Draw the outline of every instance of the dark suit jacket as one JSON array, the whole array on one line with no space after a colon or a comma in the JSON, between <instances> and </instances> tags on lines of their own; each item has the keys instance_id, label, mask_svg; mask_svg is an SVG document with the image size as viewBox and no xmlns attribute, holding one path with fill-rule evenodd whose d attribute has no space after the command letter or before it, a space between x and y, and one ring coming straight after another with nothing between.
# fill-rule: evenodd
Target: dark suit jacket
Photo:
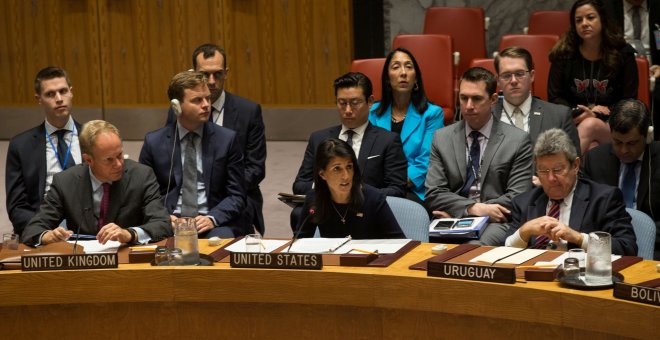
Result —
<instances>
[{"instance_id":1,"label":"dark suit jacket","mask_svg":"<svg viewBox=\"0 0 660 340\"><path fill-rule=\"evenodd\" d=\"M20 235L29 221L35 214L43 200L45 192L47 170L46 151L45 122L12 138L9 144L6 165L6 201L7 211L14 228L14 232ZM76 131L80 131L80 124L75 121Z\"/></svg>"},{"instance_id":2,"label":"dark suit jacket","mask_svg":"<svg viewBox=\"0 0 660 340\"><path fill-rule=\"evenodd\" d=\"M236 139L243 153L245 187L247 195L247 207L246 212L251 215L245 219L252 222L263 235L265 228L262 211L263 199L259 186L260 182L265 178L266 145L265 130L262 116L261 105L225 91L225 97L223 127L234 130L237 135ZM169 125L176 120L174 113L170 108L166 125ZM213 114L208 118L213 120Z\"/></svg>"},{"instance_id":3,"label":"dark suit jacket","mask_svg":"<svg viewBox=\"0 0 660 340\"><path fill-rule=\"evenodd\" d=\"M327 218L319 223L314 223L310 217L300 231L300 237L313 237L318 224L321 237L334 238L340 238L351 235L353 239L385 239L406 238L387 203L385 195L377 189L366 184L362 186L362 192L364 196L364 201L361 212L360 210L361 215L348 212L345 218L345 223L341 223L338 213L333 209L327 212ZM313 191L307 196L305 200L301 222L308 216L309 209L314 205L314 199L315 195ZM342 213L347 209L340 206L339 209ZM359 185L357 182L353 185Z\"/></svg>"},{"instance_id":4,"label":"dark suit jacket","mask_svg":"<svg viewBox=\"0 0 660 340\"><path fill-rule=\"evenodd\" d=\"M656 238L654 259L660 259L660 142L657 141L647 146L643 157L637 194L637 209L652 217L656 224L657 234ZM584 176L597 182L613 186L618 187L619 183L619 176L620 162L613 150L611 144L604 144L594 148L585 154L583 165L583 172Z\"/></svg>"},{"instance_id":5,"label":"dark suit jacket","mask_svg":"<svg viewBox=\"0 0 660 340\"><path fill-rule=\"evenodd\" d=\"M631 223L631 219L625 208L621 191L616 188L579 178L575 189L571 209L571 214L568 225L573 229L582 233L588 233L596 231L604 231L610 233L612 237L612 254L629 255L636 256L638 251L635 235ZM512 235L521 226L529 220L546 215L546 210L548 198L541 187L536 187L513 199L512 218L511 228L509 228L508 235ZM580 246L573 244L569 244L569 248L575 248Z\"/></svg>"},{"instance_id":6,"label":"dark suit jacket","mask_svg":"<svg viewBox=\"0 0 660 340\"><path fill-rule=\"evenodd\" d=\"M85 164L81 164L54 175L52 185L37 214L30 220L21 237L22 243L37 244L41 234L58 226L61 221L66 219L68 229L83 234L95 235L97 231L97 218L94 214L92 188L89 171L89 167ZM125 160L122 178L118 181L113 183L110 189L110 203L106 218L107 223L114 223L124 228L135 227L140 227L150 235L152 241L158 241L173 234L169 216L161 203L157 184L152 169L130 160Z\"/></svg>"},{"instance_id":7,"label":"dark suit jacket","mask_svg":"<svg viewBox=\"0 0 660 340\"><path fill-rule=\"evenodd\" d=\"M374 126L369 123L365 130L358 158L358 166L361 172L363 182L377 188L388 196L404 197L407 177L407 163L398 134ZM309 139L303 160L293 185L293 193L304 195L310 193L312 189L315 153L319 144L328 138L338 138L341 129L341 125L314 132Z\"/></svg>"},{"instance_id":8,"label":"dark suit jacket","mask_svg":"<svg viewBox=\"0 0 660 340\"><path fill-rule=\"evenodd\" d=\"M247 225L247 221L241 218L245 205L245 191L243 183L244 170L242 153L236 139L236 133L229 129L221 127L209 122L204 125L202 144L203 173L206 192L209 215L214 217L219 226L231 227L235 235L243 235L250 230ZM144 164L153 168L160 187L160 193L167 198L165 205L170 214L175 210L177 201L181 192L182 178L181 152L177 134L175 140L175 123L147 134L140 155L140 163ZM174 145L174 155L171 149Z\"/></svg>"},{"instance_id":9,"label":"dark suit jacket","mask_svg":"<svg viewBox=\"0 0 660 340\"><path fill-rule=\"evenodd\" d=\"M657 48L653 32L658 29L655 25L660 25L660 0L647 0L648 19L650 46L651 56L654 64L660 64L660 52ZM602 2L604 6L610 14L610 16L619 27L623 31L624 23L623 2L624 0L610 0Z\"/></svg>"},{"instance_id":10,"label":"dark suit jacket","mask_svg":"<svg viewBox=\"0 0 660 340\"><path fill-rule=\"evenodd\" d=\"M533 96L531 106L531 111L529 117L529 131L532 147L534 146L539 135L546 130L553 128L560 128L566 132L573 142L579 156L581 150L579 136L575 125L572 119L571 110L569 107L562 105L546 102ZM493 111L496 117L499 119L503 110L503 103L501 99L496 105Z\"/></svg>"},{"instance_id":11,"label":"dark suit jacket","mask_svg":"<svg viewBox=\"0 0 660 340\"><path fill-rule=\"evenodd\" d=\"M500 121L494 117L490 138L482 156L481 173L481 202L500 205L509 208L513 197L531 188L532 168L532 151L528 133ZM444 211L452 216L459 217L464 215L465 210L469 205L474 204L475 200L461 196L460 192L466 181L467 173L465 121L461 121L436 131L433 139L428 173L426 179L426 202L430 209Z\"/></svg>"}]
</instances>

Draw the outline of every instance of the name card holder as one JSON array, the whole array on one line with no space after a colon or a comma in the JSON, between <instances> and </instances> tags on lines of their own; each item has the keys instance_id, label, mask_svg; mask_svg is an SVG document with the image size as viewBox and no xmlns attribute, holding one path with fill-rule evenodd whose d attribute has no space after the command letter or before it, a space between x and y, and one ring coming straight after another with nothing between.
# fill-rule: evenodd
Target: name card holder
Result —
<instances>
[{"instance_id":1,"label":"name card holder","mask_svg":"<svg viewBox=\"0 0 660 340\"><path fill-rule=\"evenodd\" d=\"M480 265L442 262L428 261L428 265L427 276L479 281L513 284L516 283L515 268L500 267Z\"/></svg>"},{"instance_id":2,"label":"name card holder","mask_svg":"<svg viewBox=\"0 0 660 340\"><path fill-rule=\"evenodd\" d=\"M613 296L617 298L637 302L656 306L660 306L660 278L636 284L631 284L620 282L615 283L613 291Z\"/></svg>"},{"instance_id":3,"label":"name card holder","mask_svg":"<svg viewBox=\"0 0 660 340\"><path fill-rule=\"evenodd\" d=\"M117 253L95 253L93 254L87 254L47 255L27 255L21 257L21 271L27 271L65 270L96 269L118 268L118 258Z\"/></svg>"},{"instance_id":4,"label":"name card holder","mask_svg":"<svg viewBox=\"0 0 660 340\"><path fill-rule=\"evenodd\" d=\"M261 253L239 252L230 252L230 265L234 268L257 268L280 269L295 269L318 270L322 269L323 265L322 254L292 253Z\"/></svg>"}]
</instances>

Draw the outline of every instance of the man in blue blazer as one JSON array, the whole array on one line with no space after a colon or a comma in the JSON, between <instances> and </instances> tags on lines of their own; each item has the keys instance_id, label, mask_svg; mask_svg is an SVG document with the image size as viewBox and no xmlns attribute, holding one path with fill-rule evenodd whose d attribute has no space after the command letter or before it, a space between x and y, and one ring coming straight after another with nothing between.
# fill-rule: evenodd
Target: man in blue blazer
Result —
<instances>
[{"instance_id":1,"label":"man in blue blazer","mask_svg":"<svg viewBox=\"0 0 660 340\"><path fill-rule=\"evenodd\" d=\"M195 217L200 238L216 236L226 238L242 235L253 232L244 217L245 200L243 156L235 132L208 121L211 104L208 98L210 94L204 74L200 72L187 71L175 75L170 84L168 91L174 110L179 112L177 121L165 127L147 134L140 155L140 162L153 168L159 184L161 193L165 198L165 205L173 220L178 216ZM186 181L191 178L196 179L192 185L193 196L192 201L186 199ZM196 166L187 167L188 161Z\"/></svg>"},{"instance_id":2,"label":"man in blue blazer","mask_svg":"<svg viewBox=\"0 0 660 340\"><path fill-rule=\"evenodd\" d=\"M265 129L260 105L254 102L231 93L224 89L224 83L227 78L229 70L225 50L215 44L203 44L196 48L192 55L193 69L206 75L211 96L211 113L208 120L235 131L237 135L237 141L243 153L245 170L244 177L247 198L245 212L248 223L252 224L262 235L265 231L265 227L263 215L263 199L259 185L265 177L266 146ZM176 119L174 112L171 109L168 113L167 125L172 124Z\"/></svg>"},{"instance_id":3,"label":"man in blue blazer","mask_svg":"<svg viewBox=\"0 0 660 340\"><path fill-rule=\"evenodd\" d=\"M35 80L35 97L44 110L46 119L43 123L12 138L8 148L6 166L6 204L9 218L14 228L14 232L20 235L29 221L35 214L43 200L51 184L53 175L76 164L81 164L82 158L78 138L80 124L74 121L71 115L73 93L67 73L63 69L56 67L48 67L39 71Z\"/></svg>"}]
</instances>

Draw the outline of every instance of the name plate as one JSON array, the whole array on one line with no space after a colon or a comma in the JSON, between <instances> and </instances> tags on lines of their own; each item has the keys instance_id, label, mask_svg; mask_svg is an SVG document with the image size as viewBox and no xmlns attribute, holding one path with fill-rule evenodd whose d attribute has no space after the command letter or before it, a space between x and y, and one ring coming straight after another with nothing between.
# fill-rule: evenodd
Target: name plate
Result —
<instances>
[{"instance_id":1,"label":"name plate","mask_svg":"<svg viewBox=\"0 0 660 340\"><path fill-rule=\"evenodd\" d=\"M92 269L118 268L118 258L117 253L99 253L95 254L39 255L21 256L21 271L27 271L63 270Z\"/></svg>"},{"instance_id":2,"label":"name plate","mask_svg":"<svg viewBox=\"0 0 660 340\"><path fill-rule=\"evenodd\" d=\"M230 263L231 267L242 268L259 268L282 269L310 269L317 270L322 269L322 254L286 253L255 253L233 252L230 255Z\"/></svg>"},{"instance_id":3,"label":"name plate","mask_svg":"<svg viewBox=\"0 0 660 340\"><path fill-rule=\"evenodd\" d=\"M613 293L614 297L622 299L656 306L660 306L660 289L647 287L619 282L620 283L615 283Z\"/></svg>"},{"instance_id":4,"label":"name plate","mask_svg":"<svg viewBox=\"0 0 660 340\"><path fill-rule=\"evenodd\" d=\"M507 268L478 265L428 261L427 275L429 276L449 278L469 280L493 282L513 284L516 280L514 268Z\"/></svg>"}]
</instances>

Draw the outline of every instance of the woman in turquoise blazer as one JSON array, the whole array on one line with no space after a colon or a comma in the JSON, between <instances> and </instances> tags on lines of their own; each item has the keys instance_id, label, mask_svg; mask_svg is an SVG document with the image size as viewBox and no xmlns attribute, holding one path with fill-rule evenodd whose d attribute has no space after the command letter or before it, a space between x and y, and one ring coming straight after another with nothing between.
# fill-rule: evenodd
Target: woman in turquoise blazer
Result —
<instances>
[{"instance_id":1,"label":"woman in turquoise blazer","mask_svg":"<svg viewBox=\"0 0 660 340\"><path fill-rule=\"evenodd\" d=\"M430 149L434 132L444 126L444 114L442 108L429 102L425 95L421 71L413 55L407 50L403 48L398 48L387 55L382 74L382 85L383 93L382 100L372 106L369 117L370 124L398 133L403 144L403 149L408 162L408 198L423 204L425 189L425 180L429 161Z\"/></svg>"}]
</instances>

